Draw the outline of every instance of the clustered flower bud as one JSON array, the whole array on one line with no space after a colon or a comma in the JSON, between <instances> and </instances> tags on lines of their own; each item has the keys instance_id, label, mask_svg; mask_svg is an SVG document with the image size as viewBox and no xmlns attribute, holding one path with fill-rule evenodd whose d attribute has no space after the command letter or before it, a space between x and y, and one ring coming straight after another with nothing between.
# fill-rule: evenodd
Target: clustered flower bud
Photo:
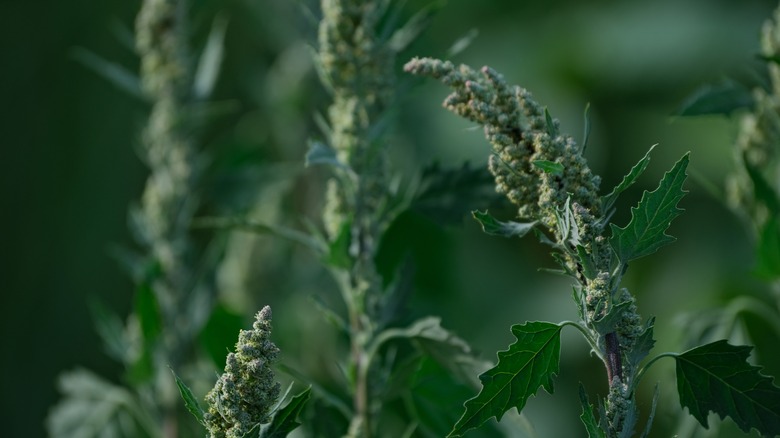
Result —
<instances>
[{"instance_id":1,"label":"clustered flower bud","mask_svg":"<svg viewBox=\"0 0 780 438\"><path fill-rule=\"evenodd\" d=\"M224 374L220 376L214 387L206 396L208 411L203 417L211 438L240 438L261 424L269 422L269 415L280 394L280 384L274 380L274 375L271 365L277 358L279 350L270 339L271 331L271 309L267 305L257 314L252 330L241 330L235 351L228 355Z\"/></svg>"},{"instance_id":2,"label":"clustered flower bud","mask_svg":"<svg viewBox=\"0 0 780 438\"><path fill-rule=\"evenodd\" d=\"M478 73L465 65L456 66L450 62L427 58L415 58L405 65L405 70L414 74L433 77L454 90L444 101L444 106L451 111L483 126L486 137L491 144L494 152L489 161L489 169L495 178L497 191L506 195L511 202L518 206L520 218L539 220L550 229L554 228L556 221L555 213L569 198L596 216L600 216L599 177L592 174L579 148L570 136L557 134L558 122L552 119L549 127L546 113L524 88L507 85L502 76L489 67L483 67ZM557 163L563 166L562 174L548 173L534 165L535 161L547 161Z\"/></svg>"}]
</instances>

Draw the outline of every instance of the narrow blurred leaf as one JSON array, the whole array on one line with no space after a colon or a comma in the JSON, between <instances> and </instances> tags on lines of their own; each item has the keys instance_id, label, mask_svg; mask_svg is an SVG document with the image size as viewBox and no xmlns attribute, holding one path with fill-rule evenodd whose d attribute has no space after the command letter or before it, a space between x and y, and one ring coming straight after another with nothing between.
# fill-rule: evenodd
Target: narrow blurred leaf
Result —
<instances>
[{"instance_id":1,"label":"narrow blurred leaf","mask_svg":"<svg viewBox=\"0 0 780 438\"><path fill-rule=\"evenodd\" d=\"M308 234L288 227L277 225L273 225L255 221L249 218L236 217L232 218L206 217L194 220L192 226L204 228L217 228L240 229L254 232L260 234L270 234L304 246L320 254L325 253L326 249L320 241L314 237Z\"/></svg>"},{"instance_id":2,"label":"narrow blurred leaf","mask_svg":"<svg viewBox=\"0 0 780 438\"><path fill-rule=\"evenodd\" d=\"M546 173L551 174L557 176L562 176L563 174L564 168L562 164L550 161L544 160L536 160L531 162L532 164Z\"/></svg>"},{"instance_id":3,"label":"narrow blurred leaf","mask_svg":"<svg viewBox=\"0 0 780 438\"><path fill-rule=\"evenodd\" d=\"M529 322L525 324L512 326L512 332L518 340L509 349L498 353L498 365L479 376L484 386L479 394L465 403L466 410L448 436L461 436L470 429L477 428L494 416L499 422L504 413L513 407L521 412L528 398L536 393L540 385L549 393L553 392L553 376L559 372L561 325L545 322Z\"/></svg>"},{"instance_id":4,"label":"narrow blurred leaf","mask_svg":"<svg viewBox=\"0 0 780 438\"><path fill-rule=\"evenodd\" d=\"M583 130L583 137L580 149L581 155L586 150L589 139L591 129L590 112L590 103L587 103L584 110L583 121L584 125Z\"/></svg>"},{"instance_id":5,"label":"narrow blurred leaf","mask_svg":"<svg viewBox=\"0 0 780 438\"><path fill-rule=\"evenodd\" d=\"M619 195L628 188L633 185L649 164L650 158L650 153L652 152L656 145L652 145L645 155L637 164L633 166L629 173L623 177L621 183L616 186L611 193L602 197L602 211L609 213Z\"/></svg>"},{"instance_id":6,"label":"narrow blurred leaf","mask_svg":"<svg viewBox=\"0 0 780 438\"><path fill-rule=\"evenodd\" d=\"M444 7L445 1L436 1L427 5L414 14L404 26L394 31L388 42L388 47L397 54L407 48L423 31L429 27L435 14Z\"/></svg>"},{"instance_id":7,"label":"narrow blurred leaf","mask_svg":"<svg viewBox=\"0 0 780 438\"><path fill-rule=\"evenodd\" d=\"M612 235L610 242L618 257L624 264L630 261L656 252L659 248L676 240L665 233L673 219L680 215L683 210L677 207L678 203L687 192L681 189L686 177L686 169L689 159L688 153L677 162L671 170L664 175L657 189L652 192L645 191L637 207L631 208L632 218L628 225L622 229L611 223Z\"/></svg>"},{"instance_id":8,"label":"narrow blurred leaf","mask_svg":"<svg viewBox=\"0 0 780 438\"><path fill-rule=\"evenodd\" d=\"M655 414L658 400L660 392L658 384L655 385L654 393L652 401L651 408L646 424L645 428L640 438L647 438L651 430L654 419Z\"/></svg>"},{"instance_id":9,"label":"narrow blurred leaf","mask_svg":"<svg viewBox=\"0 0 780 438\"><path fill-rule=\"evenodd\" d=\"M488 213L475 210L476 211L472 211L472 215L481 225L484 232L489 235L504 237L522 237L530 231L537 223L536 221L528 223L521 223L510 221L500 221L496 219Z\"/></svg>"},{"instance_id":10,"label":"narrow blurred leaf","mask_svg":"<svg viewBox=\"0 0 780 438\"><path fill-rule=\"evenodd\" d=\"M199 423L204 424L204 412L197 399L189 388L178 376L172 368L171 370L173 375L178 389L188 411L197 419Z\"/></svg>"},{"instance_id":11,"label":"narrow blurred leaf","mask_svg":"<svg viewBox=\"0 0 780 438\"><path fill-rule=\"evenodd\" d=\"M328 249L325 255L324 261L327 265L339 268L346 269L352 266L353 261L350 255L350 249L352 228L351 221L344 221L341 225L338 235L328 245Z\"/></svg>"},{"instance_id":12,"label":"narrow blurred leaf","mask_svg":"<svg viewBox=\"0 0 780 438\"><path fill-rule=\"evenodd\" d=\"M478 29L472 28L464 35L456 40L448 50L447 49L445 59L452 58L456 56L468 48L477 37L478 37L479 33Z\"/></svg>"},{"instance_id":13,"label":"narrow blurred leaf","mask_svg":"<svg viewBox=\"0 0 780 438\"><path fill-rule=\"evenodd\" d=\"M717 85L705 85L699 89L686 99L678 110L676 115L683 116L714 115L728 115L739 109L752 107L755 102L750 90L735 82L729 80Z\"/></svg>"},{"instance_id":14,"label":"narrow blurred leaf","mask_svg":"<svg viewBox=\"0 0 780 438\"><path fill-rule=\"evenodd\" d=\"M261 438L284 438L292 431L302 424L297 420L305 405L311 397L311 387L309 387L293 397L284 407L277 411L269 425L263 429L260 435Z\"/></svg>"},{"instance_id":15,"label":"narrow blurred leaf","mask_svg":"<svg viewBox=\"0 0 780 438\"><path fill-rule=\"evenodd\" d=\"M72 49L71 53L74 59L75 59L108 81L121 90L136 98L144 100L139 78L134 74L119 64L108 61L92 52L82 48L78 47Z\"/></svg>"},{"instance_id":16,"label":"narrow blurred leaf","mask_svg":"<svg viewBox=\"0 0 780 438\"><path fill-rule=\"evenodd\" d=\"M199 99L204 99L209 97L212 93L218 77L222 62L224 50L224 39L229 19L220 13L214 20L205 46L199 60L195 74L193 84L193 89L195 96Z\"/></svg>"},{"instance_id":17,"label":"narrow blurred leaf","mask_svg":"<svg viewBox=\"0 0 780 438\"><path fill-rule=\"evenodd\" d=\"M239 332L244 326L244 320L242 316L237 313L230 310L221 303L217 303L214 307L208 320L198 336L199 343L213 362L217 369L224 369L228 352L233 349Z\"/></svg>"},{"instance_id":18,"label":"narrow blurred leaf","mask_svg":"<svg viewBox=\"0 0 780 438\"><path fill-rule=\"evenodd\" d=\"M755 273L761 277L770 280L780 277L780 224L776 217L772 217L763 227L760 231L759 238L756 250L757 252Z\"/></svg>"},{"instance_id":19,"label":"narrow blurred leaf","mask_svg":"<svg viewBox=\"0 0 780 438\"><path fill-rule=\"evenodd\" d=\"M760 373L760 368L749 364L747 360L752 347L730 345L724 340L704 345L675 356L678 391L681 405L688 408L690 412L704 427L708 429L708 415L711 410L723 418L729 416L746 433L755 427L762 435L771 436L780 434L780 388L774 385L771 378Z\"/></svg>"},{"instance_id":20,"label":"narrow blurred leaf","mask_svg":"<svg viewBox=\"0 0 780 438\"><path fill-rule=\"evenodd\" d=\"M589 438L606 438L604 431L600 428L593 411L593 407L590 403L584 387L580 382L579 389L579 395L583 410L580 418L585 426Z\"/></svg>"}]
</instances>

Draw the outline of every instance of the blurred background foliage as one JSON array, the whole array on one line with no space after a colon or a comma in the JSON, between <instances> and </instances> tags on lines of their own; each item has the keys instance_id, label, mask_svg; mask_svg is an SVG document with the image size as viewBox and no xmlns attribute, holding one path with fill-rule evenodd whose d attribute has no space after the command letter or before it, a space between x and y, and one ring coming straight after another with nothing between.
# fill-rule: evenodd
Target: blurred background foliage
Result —
<instances>
[{"instance_id":1,"label":"blurred background foliage","mask_svg":"<svg viewBox=\"0 0 780 438\"><path fill-rule=\"evenodd\" d=\"M531 91L576 139L584 128L583 110L590 103L591 130L587 158L608 189L656 142L652 163L638 185L650 189L678 157L691 150L690 194L681 203L687 212L671 226L679 242L631 266L625 284L636 294L643 316L657 315L657 351L681 350L688 324L681 319L683 312L717 306L732 295L757 292L764 286L751 275L753 251L746 231L702 181L721 186L732 166L736 122L723 117L678 120L673 113L696 87L728 76L753 81L762 64L757 59L759 29L777 3L769 0L547 1L449 0L425 33L400 58L443 55L453 42L474 28L479 32L472 45L454 60L477 66L488 64ZM135 153L147 106L95 74L73 56L80 47L135 72L138 66L130 35L139 1L86 1L4 0L0 2L0 95L2 99L0 165L3 234L0 267L0 408L3 436L44 436L43 419L58 396L54 382L59 372L83 366L119 380L122 370L103 352L89 312L89 302L99 301L122 316L132 307L133 285L109 254L112 246L132 244L126 221L128 206L139 198L147 172ZM307 219L319 222L325 173L302 167L308 138L317 137L313 114L324 109L328 100L316 78L307 46L316 44L316 27L304 9L318 15L317 2L274 0L192 0L193 46L202 48L216 13L228 18L224 61L214 97L228 109L209 126L202 145L212 161L204 186L209 211L244 211L261 220L303 229ZM467 340L490 361L512 341L508 326L528 320L575 319L568 281L536 270L552 264L546 249L531 240L504 240L482 234L477 223L465 216L445 227L423 214L409 213L401 217L384 243L384 263L392 263L408 252L416 263L415 290L409 312L442 316L444 326ZM265 303L274 307L274 335L286 363L311 375L332 377L340 343L310 298L338 304L333 283L309 252L276 238L235 232L220 274L222 299L247 319ZM447 91L433 82L415 85L401 105L391 146L395 170L407 179L429 164L483 166L489 151L481 133L439 107ZM578 338L564 335L563 364L554 395L540 394L524 410L541 437L582 436L575 382L583 379L591 392L603 392L603 370ZM654 436L669 436L678 412L670 362L655 368L644 386L646 411L653 381L661 379L665 403L660 404ZM626 195L615 221L622 225L641 192L637 189ZM757 358L771 375L780 375L780 361L777 356ZM429 1L411 0L407 9L411 14ZM761 326L747 327L760 343ZM497 208L494 214L508 218L512 210Z\"/></svg>"}]
</instances>

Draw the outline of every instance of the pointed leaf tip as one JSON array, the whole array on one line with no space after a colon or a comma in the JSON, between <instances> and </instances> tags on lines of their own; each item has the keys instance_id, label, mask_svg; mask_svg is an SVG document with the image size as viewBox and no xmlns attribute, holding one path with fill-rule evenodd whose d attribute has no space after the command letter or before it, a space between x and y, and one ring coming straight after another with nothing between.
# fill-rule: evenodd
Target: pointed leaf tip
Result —
<instances>
[{"instance_id":1,"label":"pointed leaf tip","mask_svg":"<svg viewBox=\"0 0 780 438\"><path fill-rule=\"evenodd\" d=\"M453 437L460 437L469 430L479 427L494 416L499 422L504 413L514 407L520 412L531 395L535 395L539 387L543 387L548 393L553 393L553 376L559 372L560 349L560 333L562 326L547 322L530 322L512 327L512 332L517 339L506 351L498 352L498 365L479 376L483 386L479 394L465 403L465 411L448 436Z\"/></svg>"},{"instance_id":2,"label":"pointed leaf tip","mask_svg":"<svg viewBox=\"0 0 780 438\"><path fill-rule=\"evenodd\" d=\"M675 238L665 233L672 221L684 211L676 206L687 192L681 189L687 176L686 171L689 160L689 154L685 154L661 180L657 189L651 192L645 191L638 205L631 208L632 218L628 225L623 229L611 223L612 235L610 243L621 262L626 263L630 261L656 252L659 248L676 240Z\"/></svg>"},{"instance_id":3,"label":"pointed leaf tip","mask_svg":"<svg viewBox=\"0 0 780 438\"><path fill-rule=\"evenodd\" d=\"M745 433L755 427L762 435L769 436L780 435L780 389L773 384L772 378L760 373L761 368L748 364L747 359L753 347L729 345L725 340L704 345L675 356L678 391L682 407L687 407L689 412L707 429L709 411L715 412L722 418L729 416Z\"/></svg>"}]
</instances>

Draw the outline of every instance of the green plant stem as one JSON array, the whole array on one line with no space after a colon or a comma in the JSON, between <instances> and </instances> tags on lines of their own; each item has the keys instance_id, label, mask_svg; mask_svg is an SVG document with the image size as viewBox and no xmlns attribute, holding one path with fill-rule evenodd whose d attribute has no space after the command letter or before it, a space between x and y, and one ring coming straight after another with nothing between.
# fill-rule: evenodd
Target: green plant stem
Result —
<instances>
[{"instance_id":1,"label":"green plant stem","mask_svg":"<svg viewBox=\"0 0 780 438\"><path fill-rule=\"evenodd\" d=\"M651 359L647 361L647 363L639 369L631 383L629 391L632 395L640 382L644 375L651 366L660 359L667 357L670 357L674 358L679 356L679 353L669 352L665 352L657 355Z\"/></svg>"}]
</instances>

